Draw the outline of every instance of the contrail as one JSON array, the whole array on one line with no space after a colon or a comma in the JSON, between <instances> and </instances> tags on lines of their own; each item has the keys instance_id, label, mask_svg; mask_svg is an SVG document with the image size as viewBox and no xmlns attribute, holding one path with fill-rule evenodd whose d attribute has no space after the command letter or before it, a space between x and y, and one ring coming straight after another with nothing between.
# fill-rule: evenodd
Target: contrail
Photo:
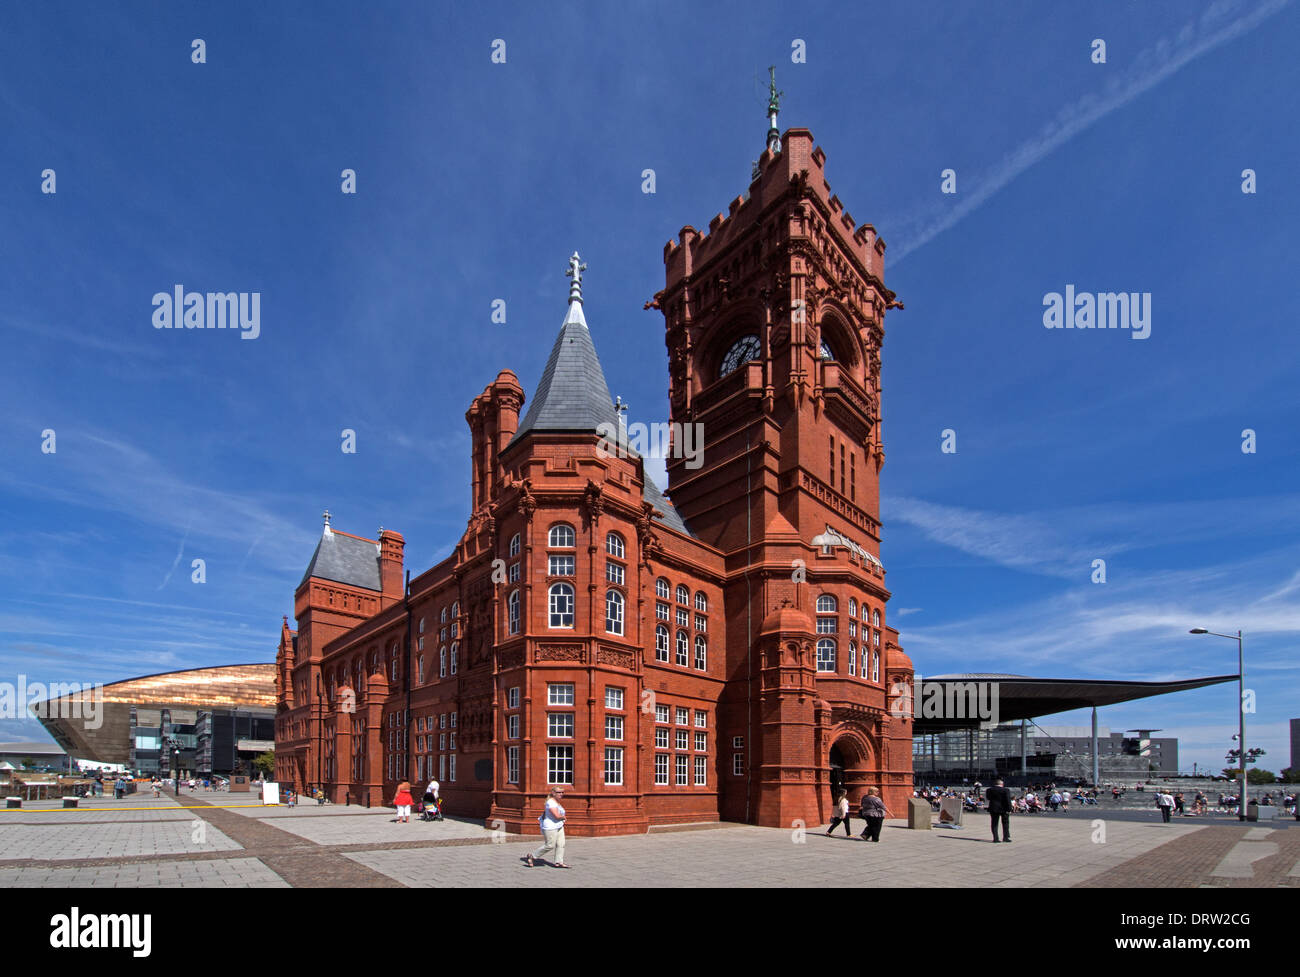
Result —
<instances>
[{"instance_id":1,"label":"contrail","mask_svg":"<svg viewBox=\"0 0 1300 977\"><path fill-rule=\"evenodd\" d=\"M1220 0L1209 7L1197 21L1189 21L1171 42L1166 36L1134 58L1135 67L1128 76L1112 79L1104 95L1088 94L1062 110L1040 133L1011 152L969 193L961 195L952 208L920 219L926 221L921 230L889 249L889 264L893 266L974 211L1012 180L1089 126L1163 81L1196 58L1249 31L1290 5L1291 0L1268 0L1237 19L1224 23L1242 5L1239 0Z\"/></svg>"}]
</instances>

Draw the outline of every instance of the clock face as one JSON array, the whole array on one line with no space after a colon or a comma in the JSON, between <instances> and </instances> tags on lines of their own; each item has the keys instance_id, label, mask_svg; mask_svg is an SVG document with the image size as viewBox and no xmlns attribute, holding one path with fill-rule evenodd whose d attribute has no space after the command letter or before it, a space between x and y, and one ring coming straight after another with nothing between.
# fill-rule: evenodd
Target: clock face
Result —
<instances>
[{"instance_id":1,"label":"clock face","mask_svg":"<svg viewBox=\"0 0 1300 977\"><path fill-rule=\"evenodd\" d=\"M819 357L824 360L835 360L836 358L829 344L824 340L822 340L819 349Z\"/></svg>"},{"instance_id":2,"label":"clock face","mask_svg":"<svg viewBox=\"0 0 1300 977\"><path fill-rule=\"evenodd\" d=\"M751 360L759 358L761 351L761 346L757 335L747 335L742 337L733 344L724 357L719 372L719 378L726 376L743 364Z\"/></svg>"}]
</instances>

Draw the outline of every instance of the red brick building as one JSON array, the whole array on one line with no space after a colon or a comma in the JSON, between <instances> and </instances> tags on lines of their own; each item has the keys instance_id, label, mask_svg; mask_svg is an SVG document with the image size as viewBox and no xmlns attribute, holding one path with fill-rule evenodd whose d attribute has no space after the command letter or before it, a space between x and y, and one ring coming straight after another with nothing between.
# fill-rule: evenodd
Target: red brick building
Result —
<instances>
[{"instance_id":1,"label":"red brick building","mask_svg":"<svg viewBox=\"0 0 1300 977\"><path fill-rule=\"evenodd\" d=\"M465 413L472 432L472 507L465 534L446 560L404 583L403 536L383 529L375 541L326 527L295 595L296 633L284 622L278 652L277 778L303 788L322 783L335 802L390 804L397 781L438 778L449 812L501 821L510 830L533 830L550 784L565 783L569 831L575 835L644 831L648 825L730 819L780 827L828 818L833 785L846 784L854 802L868 785L880 786L891 809L900 814L911 791L911 722L890 714L891 685L911 682L912 667L886 620L887 588L879 557L880 373L884 313L897 304L882 280L884 246L870 225L856 226L824 179L825 156L805 129L778 134L774 123L749 190L701 232L687 226L665 249L666 286L650 303L665 316L673 438L680 454L698 433L703 455L668 460L669 500L652 482L626 436L586 323L576 254L567 316L531 400L509 369L498 374Z\"/></svg>"}]
</instances>

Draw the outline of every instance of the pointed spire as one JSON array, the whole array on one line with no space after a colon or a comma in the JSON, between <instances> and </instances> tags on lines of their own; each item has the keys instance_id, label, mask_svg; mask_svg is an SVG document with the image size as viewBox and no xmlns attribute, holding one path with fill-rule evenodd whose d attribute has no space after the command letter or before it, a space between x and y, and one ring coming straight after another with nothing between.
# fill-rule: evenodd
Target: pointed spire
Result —
<instances>
[{"instance_id":1,"label":"pointed spire","mask_svg":"<svg viewBox=\"0 0 1300 977\"><path fill-rule=\"evenodd\" d=\"M585 317L582 310L583 302L581 280L582 273L588 266L582 262L576 250L569 260L569 266L565 273L567 277L574 279L570 285L569 306L564 325L575 323L586 327Z\"/></svg>"},{"instance_id":2,"label":"pointed spire","mask_svg":"<svg viewBox=\"0 0 1300 977\"><path fill-rule=\"evenodd\" d=\"M781 152L781 147L777 122L780 105L779 101L785 92L778 91L775 84L775 66L770 66L769 98L768 109L769 127L767 135L767 148L775 154Z\"/></svg>"}]
</instances>

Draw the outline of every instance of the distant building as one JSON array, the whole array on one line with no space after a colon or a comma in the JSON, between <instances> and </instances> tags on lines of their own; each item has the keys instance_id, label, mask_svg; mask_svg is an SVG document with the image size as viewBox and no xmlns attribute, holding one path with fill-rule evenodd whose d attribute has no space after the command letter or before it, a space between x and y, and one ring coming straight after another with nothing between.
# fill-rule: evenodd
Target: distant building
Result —
<instances>
[{"instance_id":1,"label":"distant building","mask_svg":"<svg viewBox=\"0 0 1300 977\"><path fill-rule=\"evenodd\" d=\"M68 755L57 743L27 742L0 743L0 764L8 763L15 769L22 770L29 761L33 770L57 772L66 771L68 767Z\"/></svg>"},{"instance_id":2,"label":"distant building","mask_svg":"<svg viewBox=\"0 0 1300 977\"><path fill-rule=\"evenodd\" d=\"M1157 738L1146 735L1127 736L1122 732L1111 732L1108 728L1098 727L1099 759L1104 772L1109 761L1111 766L1131 765L1136 773L1148 772L1169 775L1178 774L1178 741L1176 737ZM1087 727L1043 727L1031 739L1033 754L1061 753L1070 756L1086 757L1091 764L1091 729ZM1137 762L1124 761L1123 758L1133 758ZM1131 734L1145 732L1132 730Z\"/></svg>"}]
</instances>

